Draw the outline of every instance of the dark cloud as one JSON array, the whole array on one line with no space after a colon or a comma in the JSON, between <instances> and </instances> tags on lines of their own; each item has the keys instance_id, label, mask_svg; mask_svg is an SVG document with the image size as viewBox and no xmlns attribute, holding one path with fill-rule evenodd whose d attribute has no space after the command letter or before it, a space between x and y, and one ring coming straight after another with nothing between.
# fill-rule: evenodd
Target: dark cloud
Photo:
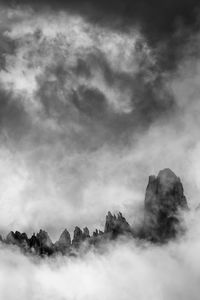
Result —
<instances>
[{"instance_id":1,"label":"dark cloud","mask_svg":"<svg viewBox=\"0 0 200 300\"><path fill-rule=\"evenodd\" d=\"M147 31L154 30L158 35L168 33L173 31L177 21L180 19L187 25L194 24L194 18L199 6L199 1L195 0L174 0L165 1L153 0L149 1L145 0L110 0L108 1L104 0L100 1L88 0L75 0L71 1L59 0L28 1L22 0L6 1L7 6L9 4L15 6L18 4L25 4L42 8L43 6L47 7L61 9L69 8L86 13L91 14L91 17L96 16L96 20L99 21L97 16L111 18L110 22L117 17L124 19L124 21L135 24L138 22L144 25L144 29Z\"/></svg>"},{"instance_id":2,"label":"dark cloud","mask_svg":"<svg viewBox=\"0 0 200 300\"><path fill-rule=\"evenodd\" d=\"M170 2L162 3L157 1L93 2L68 1L64 3L47 1L21 2L16 1L11 5L15 9L2 11L7 18L2 29L2 40L0 46L2 50L3 66L0 73L1 87L0 117L1 131L8 140L13 142L14 155L5 162L4 150L0 162L6 174L1 176L6 178L7 189L0 187L0 192L4 191L4 203L9 203L5 208L6 220L1 218L1 224L25 219L21 218L21 211L26 211L27 218L20 226L43 227L65 226L68 217L70 226L79 222L86 225L84 221L93 216L89 222L98 222L104 210L116 208L120 205L126 211L131 211L134 206L133 201L139 202L142 196L133 186L138 184L140 192L144 187L143 183L148 173L167 166L176 168L178 174L187 174L181 168L193 170L195 163L188 167L180 161L187 161L187 149L182 138L184 127L193 132L193 126L188 126L183 110L187 109L187 105L180 109L181 96L175 97L170 88L170 82L175 74L177 63L183 56L185 49L182 44L188 37L189 32L194 33L196 21L195 14L196 2ZM12 174L17 183L10 190L10 178ZM9 215L12 204L16 203L15 210ZM26 9L36 4L35 10ZM22 163L16 159L17 155L22 159ZM17 3L24 3L25 9ZM130 180L130 188L126 187Z\"/></svg>"},{"instance_id":3,"label":"dark cloud","mask_svg":"<svg viewBox=\"0 0 200 300\"><path fill-rule=\"evenodd\" d=\"M32 117L26 113L22 103L17 95L15 101L10 101L9 97L15 97L12 92L2 104L2 127L10 128L8 132L10 137L17 137L16 141L25 136L29 133L29 139L35 144L54 140L71 141L71 145L78 149L96 149L105 144L110 145L124 145L130 142L135 133L140 133L148 129L151 124L158 120L166 119L177 109L172 93L167 88L166 79L162 65L163 55L167 48L165 43L162 50L151 48L156 60L152 63L145 49L145 44L148 40L140 38L136 42L135 51L132 55L136 57L137 71L129 72L112 64L107 54L103 53L99 44L91 46L86 53L81 48L79 54L75 54L75 62L71 65L67 65L67 60L74 56L73 49L69 49L67 55L59 50L64 37L58 36L49 42L48 38L44 35L38 22L38 28L31 33L25 34L20 38L14 39L10 42L8 37L2 45L3 53L10 54L16 59L14 49L24 48L23 58L30 73L43 62L48 55L53 58L45 66L41 74L36 76L37 90L32 97L35 101L39 101L43 107L40 113L41 123L33 126L31 122ZM105 2L93 4L90 0L86 3L75 1L75 5L71 2L41 2L37 7L56 7L60 9L73 9L85 16L86 12L84 7L88 7L88 16L91 22L98 22L103 26L107 24L110 28L117 17L122 22L120 29L125 29L124 23L128 28L138 22L150 30L152 26L152 38L156 32L152 24L147 25L149 19L153 10L147 3L127 2ZM52 120L59 130L46 128L45 121ZM104 87L96 80L95 84L90 84L97 73L101 76ZM102 20L108 20L104 25L96 15L102 16ZM21 2L13 2L13 6L17 7ZM159 3L156 12L161 10ZM45 21L46 15L42 13L42 17ZM119 45L123 54L123 45ZM114 99L110 99L110 90ZM59 17L53 12L55 19ZM25 66L20 66L22 72ZM31 7L32 3L25 2ZM142 15L142 6L145 10ZM169 29L163 30L169 33ZM31 50L26 51L27 46Z\"/></svg>"},{"instance_id":4,"label":"dark cloud","mask_svg":"<svg viewBox=\"0 0 200 300\"><path fill-rule=\"evenodd\" d=\"M45 8L61 10L66 10L83 15L84 16L93 23L98 23L104 26L116 28L118 30L129 30L131 26L137 26L142 30L148 41L153 46L157 45L165 41L165 45L160 53L160 62L164 68L174 67L175 62L180 58L180 54L178 51L186 40L189 29L193 31L197 29L197 18L200 6L199 1L197 0L172 0L166 1L154 0L150 1L144 0L127 0L123 1L119 0L101 1L88 0L58 1L54 0L46 1L35 1L16 0L12 1L6 1L7 5L15 6L19 4L34 7L39 11ZM176 33L180 26L183 30L181 34L177 35Z\"/></svg>"},{"instance_id":5,"label":"dark cloud","mask_svg":"<svg viewBox=\"0 0 200 300\"><path fill-rule=\"evenodd\" d=\"M63 128L71 128L70 133L70 138L79 149L96 149L104 144L111 145L124 145L129 143L135 134L146 130L155 121L169 118L176 110L176 104L172 94L167 88L162 73L151 65L142 57L138 70L135 74L114 70L105 56L100 51L94 52L91 48L91 53L82 58L78 58L76 64L70 68L65 65L65 57L60 56L58 64L54 62L48 66L42 75L37 78L38 88L36 97L40 100L43 106L44 120L47 118L55 120L56 123ZM120 107L126 100L126 90L129 91L130 102L128 105L128 111L123 109L115 110L110 103L109 95L96 83L95 87L88 85L93 78L97 69L101 74L108 90L115 90L115 98L119 90L122 94L115 104ZM76 88L71 82L69 91L66 88L66 82L70 82L71 78L75 74L76 80ZM63 141L68 137L69 132L64 130L62 137ZM74 130L75 123L79 130ZM86 80L85 85L81 82ZM54 77L53 81L49 80Z\"/></svg>"}]
</instances>

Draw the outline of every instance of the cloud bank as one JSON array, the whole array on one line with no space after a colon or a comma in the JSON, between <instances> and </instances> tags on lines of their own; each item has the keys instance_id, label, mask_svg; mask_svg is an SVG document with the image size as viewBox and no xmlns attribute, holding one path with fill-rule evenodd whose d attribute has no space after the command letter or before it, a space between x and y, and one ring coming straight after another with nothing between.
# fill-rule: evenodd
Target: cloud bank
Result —
<instances>
[{"instance_id":1,"label":"cloud bank","mask_svg":"<svg viewBox=\"0 0 200 300\"><path fill-rule=\"evenodd\" d=\"M78 258L58 257L53 259L39 260L25 256L13 248L6 249L1 246L0 253L0 262L1 266L0 271L0 296L4 299L29 299L33 300L38 299L54 299L58 300L65 299L123 299L127 300L135 298L141 300L149 298L158 300L165 299L198 299L199 295L199 252L200 244L197 238L199 231L199 213L195 215L191 213L187 218L188 226L188 231L186 235L178 240L163 246L157 246L149 244L139 245L133 241L123 240L110 245L103 253L91 252Z\"/></svg>"},{"instance_id":2,"label":"cloud bank","mask_svg":"<svg viewBox=\"0 0 200 300\"><path fill-rule=\"evenodd\" d=\"M39 9L30 4L23 5L19 1L19 5L10 6L2 4L1 41L0 49L2 65L0 74L1 98L0 106L1 140L0 158L2 177L0 193L1 201L1 212L0 225L2 233L16 229L31 232L43 228L49 231L54 238L66 226L71 232L75 225L86 226L92 229L103 226L104 216L108 210L115 211L120 210L127 215L130 223L136 223L142 216L143 199L148 175L166 167L173 169L182 179L191 206L197 206L199 189L198 178L198 111L199 107L198 94L198 40L197 19L191 19L188 13L181 14L186 25L180 24L171 28L160 27L159 40L153 43L149 38L149 33L144 29L147 21L137 18L138 22L130 22L113 7L113 14L127 21L128 28L112 26L112 22L103 24L85 14L85 10L81 11L61 5L53 10L51 2L48 7L43 4ZM172 59L173 67L163 63L163 59L169 61L170 51L180 54ZM178 14L170 8L173 21L178 20ZM103 21L109 16L108 10L103 17ZM90 8L87 12L92 16L94 11ZM152 36L156 35L156 30L152 29ZM186 39L188 31L191 37ZM174 37L178 42L174 44ZM185 41L184 46L180 40Z\"/></svg>"},{"instance_id":3,"label":"cloud bank","mask_svg":"<svg viewBox=\"0 0 200 300\"><path fill-rule=\"evenodd\" d=\"M144 193L148 176L166 167L170 168L181 178L191 211L185 219L188 229L185 236L162 247L125 241L112 245L102 254L91 252L77 259L59 257L53 260L36 261L21 254L15 249L0 248L0 298L5 300L22 299L41 300L88 299L148 299L199 299L199 214L198 210L200 189L199 94L200 62L199 57L199 1L152 1L151 5L144 1L79 1L71 1L64 1L25 1L1 1L0 36L0 182L0 231L4 234L11 230L35 232L42 228L48 231L54 241L66 226L72 232L75 226L88 226L91 230L103 227L105 214L109 210L113 212L120 211L127 216L130 224L137 224L143 216Z\"/></svg>"}]
</instances>

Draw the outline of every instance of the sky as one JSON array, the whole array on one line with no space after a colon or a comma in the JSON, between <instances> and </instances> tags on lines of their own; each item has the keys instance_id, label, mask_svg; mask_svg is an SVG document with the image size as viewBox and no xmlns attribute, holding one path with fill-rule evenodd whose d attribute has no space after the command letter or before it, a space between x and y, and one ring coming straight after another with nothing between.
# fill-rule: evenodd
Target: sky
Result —
<instances>
[{"instance_id":1,"label":"sky","mask_svg":"<svg viewBox=\"0 0 200 300\"><path fill-rule=\"evenodd\" d=\"M1 208L0 213L0 229L4 235L10 230L26 231L30 234L43 228L55 239L66 226L71 233L75 226L87 226L92 230L104 227L105 215L108 210L114 212L123 211L131 225L137 223L142 217L145 190L149 175L158 173L160 169L169 167L182 179L190 206L198 205L199 182L199 140L198 123L199 101L198 96L199 60L198 1L177 1L169 2L152 1L152 6L144 1L104 1L100 2L68 1L25 1L1 2L0 45L0 92L1 96L0 107L0 170L1 174L0 191Z\"/></svg>"},{"instance_id":2,"label":"sky","mask_svg":"<svg viewBox=\"0 0 200 300\"><path fill-rule=\"evenodd\" d=\"M159 1L133 1L125 1L35 1L1 1L0 41L0 97L0 171L1 175L0 188L0 229L4 235L10 230L26 231L30 234L43 228L55 239L65 227L72 232L75 226L88 226L91 231L104 226L105 215L108 210L114 212L121 211L127 218L131 225L139 222L142 217L145 190L149 175L156 174L163 168L171 168L182 180L189 205L194 208L199 205L199 150L199 71L199 13L198 1L170 1L166 3Z\"/></svg>"},{"instance_id":3,"label":"sky","mask_svg":"<svg viewBox=\"0 0 200 300\"><path fill-rule=\"evenodd\" d=\"M103 229L106 213L121 211L131 225L137 226L143 218L144 197L149 175L158 173L162 168L171 168L182 181L190 212L183 217L187 231L185 235L167 245L159 246L147 244L139 245L134 241L123 240L109 245L103 254L92 251L77 258L59 257L42 261L22 255L17 249L0 245L0 299L7 300L96 300L101 299L110 300L151 299L156 300L199 299L199 252L200 220L198 207L200 203L200 141L199 137L200 117L199 85L200 75L200 3L195 0L152 0L54 1L0 0L0 233L5 236L11 230L25 231L30 235L41 228L47 231L54 242L66 227L72 234L75 226L88 227L91 232L96 228Z\"/></svg>"}]
</instances>

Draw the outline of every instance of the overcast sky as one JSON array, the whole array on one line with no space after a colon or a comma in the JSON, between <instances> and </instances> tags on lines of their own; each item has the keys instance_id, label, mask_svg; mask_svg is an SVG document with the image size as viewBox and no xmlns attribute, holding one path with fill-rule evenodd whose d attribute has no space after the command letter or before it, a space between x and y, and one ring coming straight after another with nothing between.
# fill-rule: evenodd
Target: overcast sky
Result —
<instances>
[{"instance_id":1,"label":"overcast sky","mask_svg":"<svg viewBox=\"0 0 200 300\"><path fill-rule=\"evenodd\" d=\"M49 1L7 0L0 2L0 233L5 236L10 230L26 231L29 235L42 229L47 230L54 242L65 227L72 233L75 226L88 226L90 231L103 228L107 211L123 213L131 225L137 224L143 217L144 196L149 174L158 174L160 169L171 168L181 179L190 210L183 218L186 229L186 234L165 245L139 244L133 239L108 244L105 252L99 253L91 251L77 258L61 257L39 260L35 257L27 257L14 247L0 244L0 299L5 300L167 300L199 300L200 258L200 211L195 209L200 203L200 54L200 5L198 0L93 0Z\"/></svg>"},{"instance_id":2,"label":"overcast sky","mask_svg":"<svg viewBox=\"0 0 200 300\"><path fill-rule=\"evenodd\" d=\"M66 226L71 232L76 225L83 226L87 225L91 230L103 227L105 215L108 210L115 212L121 210L132 225L141 218L146 185L150 174L157 174L160 169L170 167L182 180L190 207L198 206L200 189L199 96L200 62L199 57L199 14L198 1L154 1L150 2L146 1L77 1L1 1L0 20L0 166L0 230L4 234L10 230L27 231L29 234L42 228L47 229L54 240Z\"/></svg>"}]
</instances>

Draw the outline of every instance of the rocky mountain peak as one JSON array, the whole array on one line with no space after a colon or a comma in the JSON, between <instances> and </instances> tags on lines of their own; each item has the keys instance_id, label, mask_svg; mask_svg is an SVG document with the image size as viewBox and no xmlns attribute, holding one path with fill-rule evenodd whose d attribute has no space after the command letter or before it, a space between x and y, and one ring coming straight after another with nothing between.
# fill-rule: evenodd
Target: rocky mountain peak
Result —
<instances>
[{"instance_id":1,"label":"rocky mountain peak","mask_svg":"<svg viewBox=\"0 0 200 300\"><path fill-rule=\"evenodd\" d=\"M83 234L85 239L90 237L89 229L86 227L83 229Z\"/></svg>"},{"instance_id":2,"label":"rocky mountain peak","mask_svg":"<svg viewBox=\"0 0 200 300\"><path fill-rule=\"evenodd\" d=\"M137 229L131 227L121 212L113 214L109 211L106 216L104 231L96 229L91 236L87 227L82 230L77 226L75 227L72 242L71 240L70 233L66 229L62 232L58 241L54 245L52 242L47 232L41 229L37 235L33 234L30 239L27 237L26 233L21 233L18 231L11 231L4 240L0 237L1 242L18 246L25 252L30 252L42 256L50 255L58 253L70 255L76 255L81 245L85 241L83 249L88 249L88 247L93 246L97 247L102 243L115 239L121 235L127 235L131 238L146 239L152 242L158 242L162 243L176 237L178 233L183 232L183 228L181 220L181 210L188 210L188 207L182 184L180 178L176 176L176 174L169 169L164 169L159 172L157 176L153 175L149 176L148 184L146 189L144 205L144 220L141 227L135 228Z\"/></svg>"},{"instance_id":3,"label":"rocky mountain peak","mask_svg":"<svg viewBox=\"0 0 200 300\"><path fill-rule=\"evenodd\" d=\"M105 224L104 233L109 234L114 238L121 234L125 234L131 232L131 230L130 226L126 220L123 216L121 212L120 211L116 217L116 215L112 215L109 211L106 217L106 221Z\"/></svg>"},{"instance_id":4,"label":"rocky mountain peak","mask_svg":"<svg viewBox=\"0 0 200 300\"><path fill-rule=\"evenodd\" d=\"M61 234L58 242L60 242L58 243L68 247L69 246L71 245L71 238L70 234L66 228Z\"/></svg>"},{"instance_id":5,"label":"rocky mountain peak","mask_svg":"<svg viewBox=\"0 0 200 300\"><path fill-rule=\"evenodd\" d=\"M11 231L11 233L10 231L6 237L6 242L11 244L15 244L16 243L15 239L15 235L13 231Z\"/></svg>"},{"instance_id":6,"label":"rocky mountain peak","mask_svg":"<svg viewBox=\"0 0 200 300\"><path fill-rule=\"evenodd\" d=\"M70 250L71 244L71 238L70 234L66 228L61 234L59 239L55 244L54 246L55 250L61 252L63 254L64 254L68 251Z\"/></svg>"},{"instance_id":7,"label":"rocky mountain peak","mask_svg":"<svg viewBox=\"0 0 200 300\"><path fill-rule=\"evenodd\" d=\"M51 248L49 247L52 247L53 244L47 232L43 230L40 229L39 233L37 233L36 237L39 241L41 246L47 247Z\"/></svg>"},{"instance_id":8,"label":"rocky mountain peak","mask_svg":"<svg viewBox=\"0 0 200 300\"><path fill-rule=\"evenodd\" d=\"M150 176L148 184L146 190L145 198L144 217L144 232L150 239L154 240L163 241L175 236L180 226L179 210L188 208L186 198L184 194L183 187L179 177L178 177L169 169L164 169L159 172L158 176Z\"/></svg>"},{"instance_id":9,"label":"rocky mountain peak","mask_svg":"<svg viewBox=\"0 0 200 300\"><path fill-rule=\"evenodd\" d=\"M76 226L74 230L74 234L72 242L72 245L76 248L78 248L83 240L83 233L81 229L77 226Z\"/></svg>"}]
</instances>

